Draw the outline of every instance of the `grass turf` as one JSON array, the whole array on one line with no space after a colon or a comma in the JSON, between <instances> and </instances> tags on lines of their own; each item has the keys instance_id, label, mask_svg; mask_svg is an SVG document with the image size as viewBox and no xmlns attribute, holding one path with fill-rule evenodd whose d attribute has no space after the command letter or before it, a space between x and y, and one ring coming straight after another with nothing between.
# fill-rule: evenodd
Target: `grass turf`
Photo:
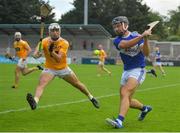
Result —
<instances>
[{"instance_id":1,"label":"grass turf","mask_svg":"<svg viewBox=\"0 0 180 133\"><path fill-rule=\"evenodd\" d=\"M158 79L148 74L145 81L138 89L134 96L145 104L149 104L153 107L153 111L149 114L145 120L141 122L137 121L137 117L140 111L136 110L130 109L125 120L123 129L114 129L105 123L105 119L108 117L110 118L114 116L116 117L118 113L119 103L119 86L122 70L122 66L113 66L109 65L105 66L113 72L111 77L106 74L100 77L96 76L96 65L70 65L79 78L89 89L94 96L97 97L101 105L100 109L95 109L90 101L81 93L76 89L61 79L57 78L50 83L45 90L43 95L39 103L37 110L33 111L31 110L26 101L26 95L29 91L34 94L36 86L38 82L40 71L38 71L26 76L21 76L18 89L12 89L11 86L14 81L14 71L15 65L11 64L0 64L1 75L0 76L0 131L14 131L12 132L21 131L37 131L42 132L46 131L61 132L119 132L127 132L131 131L136 132L173 132L180 131L179 120L180 122L180 104L179 100L180 92L180 67L164 67L167 74L165 78L158 73Z\"/></svg>"}]
</instances>

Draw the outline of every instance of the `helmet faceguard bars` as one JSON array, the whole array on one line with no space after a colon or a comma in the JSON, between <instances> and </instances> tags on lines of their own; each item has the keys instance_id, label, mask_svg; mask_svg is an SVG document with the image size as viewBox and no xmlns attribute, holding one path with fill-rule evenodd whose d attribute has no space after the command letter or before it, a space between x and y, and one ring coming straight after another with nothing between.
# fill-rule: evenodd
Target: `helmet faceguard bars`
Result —
<instances>
[{"instance_id":1,"label":"helmet faceguard bars","mask_svg":"<svg viewBox=\"0 0 180 133\"><path fill-rule=\"evenodd\" d=\"M14 37L17 38L21 38L21 33L19 32L15 32Z\"/></svg>"},{"instance_id":2,"label":"helmet faceguard bars","mask_svg":"<svg viewBox=\"0 0 180 133\"><path fill-rule=\"evenodd\" d=\"M59 24L57 23L51 23L48 28L49 30L49 34L51 30L55 29L59 29L60 32L61 30L61 28Z\"/></svg>"},{"instance_id":3,"label":"helmet faceguard bars","mask_svg":"<svg viewBox=\"0 0 180 133\"><path fill-rule=\"evenodd\" d=\"M14 37L16 41L20 41L21 40L21 36L22 36L20 32L15 32Z\"/></svg>"},{"instance_id":4,"label":"helmet faceguard bars","mask_svg":"<svg viewBox=\"0 0 180 133\"><path fill-rule=\"evenodd\" d=\"M49 31L49 35L53 41L55 41L59 39L61 31L61 28L59 24L57 23L51 23L48 28ZM59 32L55 34L54 31Z\"/></svg>"},{"instance_id":5,"label":"helmet faceguard bars","mask_svg":"<svg viewBox=\"0 0 180 133\"><path fill-rule=\"evenodd\" d=\"M112 25L114 25L120 23L125 23L129 25L129 22L127 17L125 16L117 16L119 17L115 17L112 21Z\"/></svg>"}]
</instances>

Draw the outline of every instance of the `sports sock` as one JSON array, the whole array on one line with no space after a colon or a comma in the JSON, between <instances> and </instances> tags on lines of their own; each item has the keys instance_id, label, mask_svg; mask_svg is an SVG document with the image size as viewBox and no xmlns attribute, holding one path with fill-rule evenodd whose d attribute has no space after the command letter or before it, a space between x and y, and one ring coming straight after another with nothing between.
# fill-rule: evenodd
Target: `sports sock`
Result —
<instances>
[{"instance_id":1,"label":"sports sock","mask_svg":"<svg viewBox=\"0 0 180 133\"><path fill-rule=\"evenodd\" d=\"M118 115L118 119L122 121L124 121L124 117L122 115Z\"/></svg>"},{"instance_id":2,"label":"sports sock","mask_svg":"<svg viewBox=\"0 0 180 133\"><path fill-rule=\"evenodd\" d=\"M148 107L144 106L143 107L141 110L141 111L146 112L147 112L147 108Z\"/></svg>"},{"instance_id":3,"label":"sports sock","mask_svg":"<svg viewBox=\"0 0 180 133\"><path fill-rule=\"evenodd\" d=\"M35 97L34 98L35 102L38 103L39 102L39 98Z\"/></svg>"},{"instance_id":4,"label":"sports sock","mask_svg":"<svg viewBox=\"0 0 180 133\"><path fill-rule=\"evenodd\" d=\"M118 115L118 118L116 120L121 126L124 120L124 117L122 115Z\"/></svg>"},{"instance_id":5,"label":"sports sock","mask_svg":"<svg viewBox=\"0 0 180 133\"><path fill-rule=\"evenodd\" d=\"M91 94L90 95L89 93L88 97L91 101L93 97Z\"/></svg>"}]
</instances>

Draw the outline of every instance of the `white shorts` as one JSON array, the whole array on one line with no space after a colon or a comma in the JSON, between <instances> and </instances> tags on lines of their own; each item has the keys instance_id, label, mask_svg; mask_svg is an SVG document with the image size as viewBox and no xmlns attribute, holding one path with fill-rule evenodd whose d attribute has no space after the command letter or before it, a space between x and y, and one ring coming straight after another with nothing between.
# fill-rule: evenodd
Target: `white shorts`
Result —
<instances>
[{"instance_id":1,"label":"white shorts","mask_svg":"<svg viewBox=\"0 0 180 133\"><path fill-rule=\"evenodd\" d=\"M135 68L135 69L124 71L122 74L121 81L121 85L125 85L129 77L130 78L131 77L136 79L140 85L141 84L142 84L145 79L146 73L146 72L145 68Z\"/></svg>"},{"instance_id":2,"label":"white shorts","mask_svg":"<svg viewBox=\"0 0 180 133\"><path fill-rule=\"evenodd\" d=\"M27 60L22 61L24 60L21 58L18 60L17 66L23 69L24 68L26 68L28 63L27 64Z\"/></svg>"},{"instance_id":3,"label":"white shorts","mask_svg":"<svg viewBox=\"0 0 180 133\"><path fill-rule=\"evenodd\" d=\"M62 78L73 73L73 72L68 66L67 68L60 70L54 70L46 68L41 72L44 73L48 73L52 75L56 76L60 78Z\"/></svg>"},{"instance_id":4,"label":"white shorts","mask_svg":"<svg viewBox=\"0 0 180 133\"><path fill-rule=\"evenodd\" d=\"M98 65L104 65L104 62L103 61L99 61Z\"/></svg>"},{"instance_id":5,"label":"white shorts","mask_svg":"<svg viewBox=\"0 0 180 133\"><path fill-rule=\"evenodd\" d=\"M153 62L153 66L161 66L162 65L161 62Z\"/></svg>"}]
</instances>

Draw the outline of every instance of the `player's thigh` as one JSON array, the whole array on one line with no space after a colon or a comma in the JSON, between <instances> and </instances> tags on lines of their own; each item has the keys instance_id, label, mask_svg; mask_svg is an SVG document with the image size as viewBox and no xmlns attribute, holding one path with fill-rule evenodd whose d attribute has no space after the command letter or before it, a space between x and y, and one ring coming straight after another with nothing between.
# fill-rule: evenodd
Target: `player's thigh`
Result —
<instances>
[{"instance_id":1,"label":"player's thigh","mask_svg":"<svg viewBox=\"0 0 180 133\"><path fill-rule=\"evenodd\" d=\"M104 66L104 62L103 61L99 61L98 65L100 66Z\"/></svg>"},{"instance_id":2,"label":"player's thigh","mask_svg":"<svg viewBox=\"0 0 180 133\"><path fill-rule=\"evenodd\" d=\"M159 66L155 65L153 66L156 71L158 68L158 67Z\"/></svg>"},{"instance_id":3,"label":"player's thigh","mask_svg":"<svg viewBox=\"0 0 180 133\"><path fill-rule=\"evenodd\" d=\"M162 70L163 69L161 64L160 66L159 64L159 69Z\"/></svg>"},{"instance_id":4,"label":"player's thigh","mask_svg":"<svg viewBox=\"0 0 180 133\"><path fill-rule=\"evenodd\" d=\"M103 66L100 62L98 65L98 67L102 67Z\"/></svg>"},{"instance_id":5,"label":"player's thigh","mask_svg":"<svg viewBox=\"0 0 180 133\"><path fill-rule=\"evenodd\" d=\"M39 79L39 85L42 86L47 85L50 81L54 79L55 76L52 74L46 72L42 72Z\"/></svg>"},{"instance_id":6,"label":"player's thigh","mask_svg":"<svg viewBox=\"0 0 180 133\"><path fill-rule=\"evenodd\" d=\"M29 72L29 68L27 67L23 67L25 68L21 68L21 72L24 74L27 74L25 73Z\"/></svg>"},{"instance_id":7,"label":"player's thigh","mask_svg":"<svg viewBox=\"0 0 180 133\"><path fill-rule=\"evenodd\" d=\"M104 69L104 65L101 65L100 68L103 69Z\"/></svg>"},{"instance_id":8,"label":"player's thigh","mask_svg":"<svg viewBox=\"0 0 180 133\"><path fill-rule=\"evenodd\" d=\"M121 95L125 95L132 96L132 93L133 95L136 89L139 85L138 81L136 81L138 80L132 77L131 77L129 78L128 79L125 85L122 86L120 90Z\"/></svg>"},{"instance_id":9,"label":"player's thigh","mask_svg":"<svg viewBox=\"0 0 180 133\"><path fill-rule=\"evenodd\" d=\"M18 66L16 66L15 71L17 73L21 73L22 72L22 68L21 68Z\"/></svg>"},{"instance_id":10,"label":"player's thigh","mask_svg":"<svg viewBox=\"0 0 180 133\"><path fill-rule=\"evenodd\" d=\"M63 77L64 80L69 83L73 85L76 85L79 81L79 80L73 71L72 73Z\"/></svg>"}]
</instances>

